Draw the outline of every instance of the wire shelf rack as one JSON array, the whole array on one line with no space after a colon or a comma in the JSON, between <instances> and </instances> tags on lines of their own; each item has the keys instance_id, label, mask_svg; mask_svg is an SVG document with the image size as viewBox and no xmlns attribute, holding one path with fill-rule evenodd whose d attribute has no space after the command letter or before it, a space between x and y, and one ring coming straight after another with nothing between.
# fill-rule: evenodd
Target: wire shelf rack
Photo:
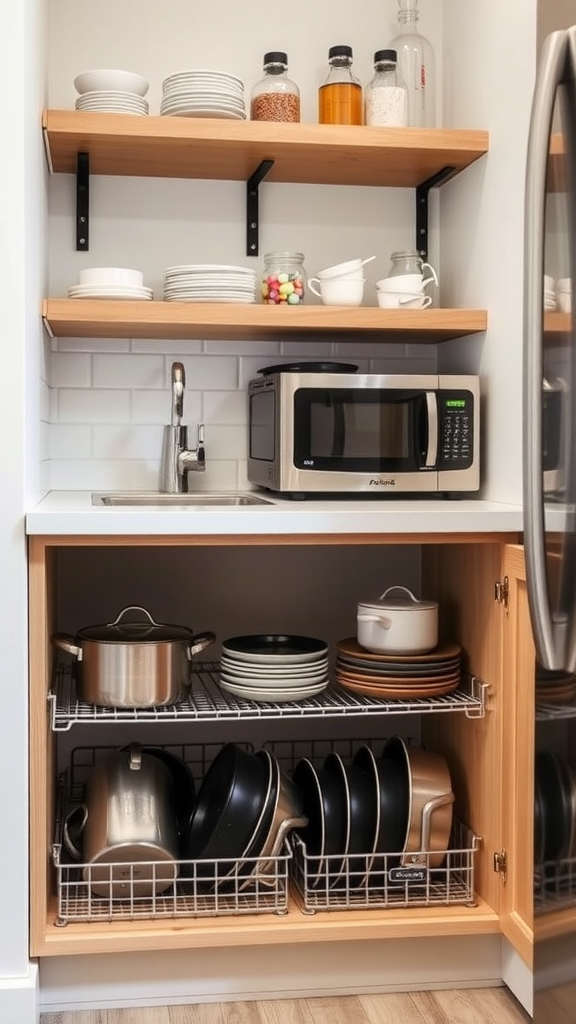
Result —
<instances>
[{"instance_id":1,"label":"wire shelf rack","mask_svg":"<svg viewBox=\"0 0 576 1024\"><path fill-rule=\"evenodd\" d=\"M534 889L534 914L542 914L569 908L576 905L576 856L548 862L535 866L534 875L535 882Z\"/></svg>"},{"instance_id":2,"label":"wire shelf rack","mask_svg":"<svg viewBox=\"0 0 576 1024\"><path fill-rule=\"evenodd\" d=\"M293 855L290 871L303 913L313 914L317 911L400 908L459 904L475 906L474 879L475 856L480 844L480 838L459 821L455 820L449 848L441 866L431 866L438 857L427 851L416 852L413 856L418 859L418 865L402 864L402 853L378 854L330 855L320 859L309 855L300 836L294 834L290 839Z\"/></svg>"},{"instance_id":3,"label":"wire shelf rack","mask_svg":"<svg viewBox=\"0 0 576 1024\"><path fill-rule=\"evenodd\" d=\"M48 695L52 731L68 731L73 725L91 723L117 724L163 722L211 722L314 718L359 717L378 715L441 713L460 712L471 718L484 718L488 685L476 677L464 675L461 687L445 696L407 700L397 700L359 696L341 688L333 680L321 695L294 702L279 704L259 702L234 697L223 692L218 685L220 667L218 662L199 662L194 669L190 696L175 705L145 709L105 708L78 701L72 668L59 661L56 667L52 689Z\"/></svg>"},{"instance_id":4,"label":"wire shelf rack","mask_svg":"<svg viewBox=\"0 0 576 1024\"><path fill-rule=\"evenodd\" d=\"M544 701L536 701L536 721L549 721L576 718L576 703L568 703L564 704L554 703L547 703Z\"/></svg>"}]
</instances>

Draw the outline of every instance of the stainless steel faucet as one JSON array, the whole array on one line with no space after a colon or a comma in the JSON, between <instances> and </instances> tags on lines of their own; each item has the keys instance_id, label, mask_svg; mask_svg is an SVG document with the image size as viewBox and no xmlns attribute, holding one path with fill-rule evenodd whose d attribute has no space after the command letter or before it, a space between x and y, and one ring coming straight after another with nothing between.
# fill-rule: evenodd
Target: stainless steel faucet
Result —
<instances>
[{"instance_id":1,"label":"stainless steel faucet","mask_svg":"<svg viewBox=\"0 0 576 1024\"><path fill-rule=\"evenodd\" d=\"M188 472L193 471L205 472L204 424L197 424L197 449L187 449L187 427L182 424L184 392L186 383L183 363L174 362L171 369L172 397L171 422L164 429L160 477L160 491L168 493L187 493L189 489L188 484Z\"/></svg>"}]
</instances>

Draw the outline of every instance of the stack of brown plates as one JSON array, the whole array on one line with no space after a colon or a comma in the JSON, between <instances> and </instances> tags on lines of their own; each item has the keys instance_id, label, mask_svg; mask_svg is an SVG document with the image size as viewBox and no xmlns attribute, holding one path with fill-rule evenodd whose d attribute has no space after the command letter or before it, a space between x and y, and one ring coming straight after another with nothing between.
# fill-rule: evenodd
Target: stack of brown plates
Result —
<instances>
[{"instance_id":1,"label":"stack of brown plates","mask_svg":"<svg viewBox=\"0 0 576 1024\"><path fill-rule=\"evenodd\" d=\"M369 697L404 700L442 696L458 688L461 676L461 647L451 643L442 644L424 654L399 655L371 653L360 646L354 637L337 642L336 678L339 685L349 691Z\"/></svg>"}]
</instances>

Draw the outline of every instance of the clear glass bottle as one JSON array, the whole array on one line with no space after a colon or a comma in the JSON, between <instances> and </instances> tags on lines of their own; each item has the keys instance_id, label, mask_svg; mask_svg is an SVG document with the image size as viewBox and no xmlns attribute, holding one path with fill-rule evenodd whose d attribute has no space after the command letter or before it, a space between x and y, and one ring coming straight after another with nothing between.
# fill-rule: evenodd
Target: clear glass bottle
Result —
<instances>
[{"instance_id":1,"label":"clear glass bottle","mask_svg":"<svg viewBox=\"0 0 576 1024\"><path fill-rule=\"evenodd\" d=\"M262 299L265 304L284 305L298 305L304 302L306 273L303 265L304 261L304 254L300 252L288 252L270 252L265 254L262 281Z\"/></svg>"},{"instance_id":2,"label":"clear glass bottle","mask_svg":"<svg viewBox=\"0 0 576 1024\"><path fill-rule=\"evenodd\" d=\"M300 94L298 86L288 76L288 60L286 52L274 51L265 54L263 61L263 77L253 88L251 93L250 114L251 120L258 121L269 121L300 122Z\"/></svg>"},{"instance_id":3,"label":"clear glass bottle","mask_svg":"<svg viewBox=\"0 0 576 1024\"><path fill-rule=\"evenodd\" d=\"M407 94L406 87L397 66L397 52L392 49L385 49L374 52L374 77L367 86L365 92L365 124L373 126L390 126L401 127L407 125Z\"/></svg>"},{"instance_id":4,"label":"clear glass bottle","mask_svg":"<svg viewBox=\"0 0 576 1024\"><path fill-rule=\"evenodd\" d=\"M318 90L318 124L329 124L363 125L363 92L361 83L352 73L353 54L352 47L345 45L337 45L329 48L329 73L325 82Z\"/></svg>"},{"instance_id":5,"label":"clear glass bottle","mask_svg":"<svg viewBox=\"0 0 576 1024\"><path fill-rule=\"evenodd\" d=\"M407 88L408 110L408 127L436 127L435 76L435 60L433 48L428 40L419 32L417 24L419 16L418 7L418 0L398 0L399 7L398 18L400 25L400 33L390 42L390 47L396 49L399 69Z\"/></svg>"}]
</instances>

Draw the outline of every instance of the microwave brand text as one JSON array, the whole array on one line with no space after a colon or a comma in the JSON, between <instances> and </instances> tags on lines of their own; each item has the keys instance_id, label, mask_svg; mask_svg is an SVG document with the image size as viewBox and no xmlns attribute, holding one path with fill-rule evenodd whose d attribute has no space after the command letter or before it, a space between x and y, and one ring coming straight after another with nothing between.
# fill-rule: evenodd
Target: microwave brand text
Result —
<instances>
[{"instance_id":1,"label":"microwave brand text","mask_svg":"<svg viewBox=\"0 0 576 1024\"><path fill-rule=\"evenodd\" d=\"M372 478L369 482L369 486L375 486L379 487L381 486L385 487L390 486L395 486L396 482L395 478Z\"/></svg>"}]
</instances>

